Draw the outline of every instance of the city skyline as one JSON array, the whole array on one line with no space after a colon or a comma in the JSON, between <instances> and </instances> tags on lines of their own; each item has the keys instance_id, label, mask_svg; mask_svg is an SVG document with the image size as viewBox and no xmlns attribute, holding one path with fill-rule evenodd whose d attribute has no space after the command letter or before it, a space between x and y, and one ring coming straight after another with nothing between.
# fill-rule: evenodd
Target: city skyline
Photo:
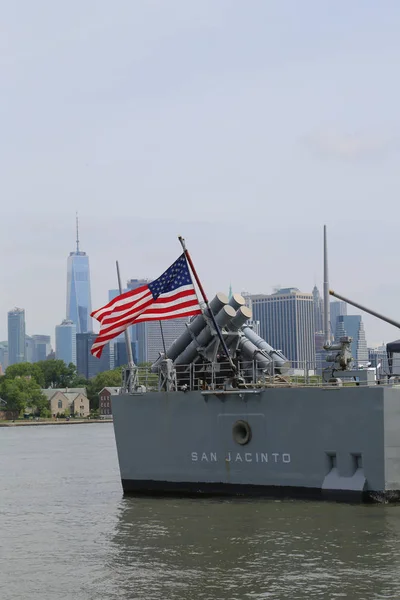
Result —
<instances>
[{"instance_id":1,"label":"city skyline","mask_svg":"<svg viewBox=\"0 0 400 600\"><path fill-rule=\"evenodd\" d=\"M335 306L339 307L344 306L344 314L355 315L361 314L364 324L370 315L354 308L350 305L334 299L330 296L330 303L331 307ZM131 278L127 280L127 283L123 290L124 291L145 283L153 279L145 277L147 278L133 279ZM319 291L319 286L315 284L311 292L302 290L305 293L311 293L314 298L314 306L316 301L320 307L323 301ZM53 325L53 331L52 335L44 334L35 334L32 336L41 338L43 337L50 338L50 346L54 346L56 349L56 342L55 325ZM74 258L82 255L88 259L87 253L79 251L79 242L77 238L77 249L75 252L71 252L69 257L73 256ZM388 343L383 340L372 340L367 346L373 348L380 346L383 343ZM113 298L119 293L117 289L108 290L108 301ZM334 313L333 319L331 317L331 323L332 335L334 335L335 329L334 321L336 317L336 313ZM251 296L264 295L268 295L267 293L255 294L251 292L245 292L245 294ZM72 321L72 319L63 319L61 323ZM278 288L277 286L273 286L272 293L274 293ZM315 319L315 305L314 308L314 326L317 326ZM229 289L232 290L232 285L229 283ZM8 334L3 337L6 339ZM26 334L27 338L31 337ZM89 288L90 286L90 278L89 280ZM89 322L93 322L91 318ZM93 330L96 334L96 329ZM0 341L2 336L0 334ZM384 326L385 323L381 322ZM87 264L87 270L88 268L88 262ZM30 329L29 325L27 329ZM392 326L391 329L395 329ZM90 330L92 333L93 329ZM75 362L75 360L71 362ZM68 292L68 285L67 290ZM90 295L90 288L89 293Z\"/></svg>"},{"instance_id":2,"label":"city skyline","mask_svg":"<svg viewBox=\"0 0 400 600\"><path fill-rule=\"evenodd\" d=\"M256 327L264 339L283 352L294 364L305 361L310 364L316 357L319 361L321 326L323 315L323 308L318 288L314 286L312 292L302 292L295 288L275 289L272 295L251 295L247 292L243 292L246 304L253 307ZM72 321L64 320L55 329L55 358L64 360L67 364L72 363L92 376L96 372L113 368L115 363L114 346L119 341L124 345L121 336L109 345L101 365L96 363L90 353L90 347L97 334L92 332L76 336L76 326ZM0 344L2 369L6 369L8 365L17 362L35 362L49 357L51 346L50 336L40 334L26 335L24 309L16 308L8 312L9 328L8 342ZM355 360L360 364L365 364L368 359L368 352L373 352L378 346L372 343L367 343L362 315L347 315L347 305L344 301L331 300L331 329L335 331L335 342L343 335L349 335L353 338L352 351ZM136 331L135 327L130 327L133 351L137 362L153 362L162 350L162 337L158 322L140 324L140 331ZM185 318L164 322L163 329L166 347L185 329ZM123 291L147 284L149 280L131 279L127 280L127 286ZM17 355L18 338L22 338L24 333L24 344L18 344L23 347L24 355ZM109 299L114 298L119 292L114 289L108 291ZM229 297L233 296L231 284L229 290ZM11 347L11 362L9 362L9 347ZM141 329L146 325L154 326L149 328ZM120 349L122 357L126 350Z\"/></svg>"},{"instance_id":3,"label":"city skyline","mask_svg":"<svg viewBox=\"0 0 400 600\"><path fill-rule=\"evenodd\" d=\"M27 332L39 331L43 334L50 335L53 347L55 343L54 327L64 319L65 310L62 305L65 301L65 247L58 257L53 253L46 258L50 261L56 259L58 267L52 278L51 292L52 302L47 304L44 314L42 304L35 304L36 294L15 294L22 300L19 305L24 306L27 316ZM218 278L210 277L209 262L205 263L202 253L197 253L189 246L204 287L210 297L219 291L228 289L231 282L234 290L251 289L251 295L272 293L278 287L268 275L269 282L261 283L267 277L263 276L250 288L239 282L248 280L246 266L240 273L234 272L232 276L224 275L217 280L226 280L224 285L216 285L214 289L206 285ZM130 261L124 255L120 261L123 279L134 271L145 274L143 280L151 279L148 273L153 272L156 276L169 260L173 261L179 251L177 241L172 233L166 242L168 251L152 256L152 266L147 269L143 265L148 264L149 254L140 254L140 266L130 267L131 263L137 263L137 259ZM313 233L319 233L315 240L314 258L321 251L319 270L321 274L318 278L311 275L311 269L297 271L294 267L286 268L285 277L276 278L275 281L289 281L289 287L294 287L307 292L312 290L315 285L322 291L322 226ZM115 265L111 250L106 262L107 270L104 266L99 269L98 256L94 255L91 262L91 278L98 299L93 302L93 306L100 306L107 301L108 290L115 287L116 280ZM372 348L400 337L400 330L348 305L349 314L362 314L364 322ZM343 289L336 285L337 255L336 250L338 242L337 231L328 229L329 257L331 286L343 293ZM391 312L385 305L392 295L372 295L371 299L363 302L368 306L392 318L396 318L396 311ZM11 306L17 305L8 287L5 296L10 295L11 303L7 306L2 318L0 313L0 339L7 340L7 324L6 315ZM71 235L71 227L63 225L61 240L65 239L67 245ZM359 302L362 294L355 289L352 295L345 289L345 295ZM379 289L387 291L389 284L384 282ZM301 280L306 282L303 286L290 283ZM88 223L84 222L85 239L87 234ZM198 237L194 237L194 249L198 244ZM144 247L152 247L148 242L143 241ZM4 305L4 295L0 300L0 306ZM159 232L163 240L166 232ZM215 224L210 226L211 230L215 230ZM73 223L72 214L68 222ZM291 240L295 246L297 240ZM357 286L358 278L354 280ZM112 282L109 288L107 282Z\"/></svg>"}]
</instances>

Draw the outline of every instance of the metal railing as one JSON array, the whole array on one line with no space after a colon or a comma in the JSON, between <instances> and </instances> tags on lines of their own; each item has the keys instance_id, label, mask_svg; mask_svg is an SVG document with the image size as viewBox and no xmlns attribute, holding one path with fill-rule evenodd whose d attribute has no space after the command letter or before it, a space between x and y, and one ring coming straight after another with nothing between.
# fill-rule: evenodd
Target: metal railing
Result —
<instances>
[{"instance_id":1,"label":"metal railing","mask_svg":"<svg viewBox=\"0 0 400 600\"><path fill-rule=\"evenodd\" d=\"M290 368L281 369L272 363L267 371L261 369L257 361L242 361L237 363L238 376L234 378L230 365L226 362L204 363L195 363L175 366L176 382L176 389L185 391L226 389L232 386L239 388L295 387L344 386L342 387L357 386L392 385L400 383L400 375L395 375L390 378L384 373L380 373L374 368L365 367L356 371L336 371L324 370L326 363L319 363L303 361L291 363ZM138 391L162 391L162 377L157 373L151 372L151 367L137 367L136 376Z\"/></svg>"}]
</instances>

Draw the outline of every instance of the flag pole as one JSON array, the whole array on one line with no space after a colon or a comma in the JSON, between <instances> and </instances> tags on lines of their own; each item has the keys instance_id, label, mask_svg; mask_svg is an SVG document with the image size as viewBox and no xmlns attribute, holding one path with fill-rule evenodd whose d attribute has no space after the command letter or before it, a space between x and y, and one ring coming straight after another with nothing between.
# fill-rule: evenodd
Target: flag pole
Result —
<instances>
[{"instance_id":1,"label":"flag pole","mask_svg":"<svg viewBox=\"0 0 400 600\"><path fill-rule=\"evenodd\" d=\"M161 336L163 347L163 349L165 357L166 357L166 346L164 336L162 324L162 323L161 319L159 322L160 328Z\"/></svg>"},{"instance_id":2,"label":"flag pole","mask_svg":"<svg viewBox=\"0 0 400 600\"><path fill-rule=\"evenodd\" d=\"M132 349L129 332L128 328L126 328L124 334L125 334L126 352L127 350L128 365L130 369L136 366L133 360L133 356ZM120 294L122 294L122 287L120 274L119 265L118 261L116 261L116 265L118 282L119 290Z\"/></svg>"},{"instance_id":3,"label":"flag pole","mask_svg":"<svg viewBox=\"0 0 400 600\"><path fill-rule=\"evenodd\" d=\"M237 369L230 355L221 331L217 323L214 315L210 307L208 299L202 285L195 268L188 250L187 250L184 238L181 236L177 236L181 244L187 261L189 265L197 284L204 301L208 310L210 316L219 338L221 345L226 356L229 362L233 372L236 373Z\"/></svg>"}]
</instances>

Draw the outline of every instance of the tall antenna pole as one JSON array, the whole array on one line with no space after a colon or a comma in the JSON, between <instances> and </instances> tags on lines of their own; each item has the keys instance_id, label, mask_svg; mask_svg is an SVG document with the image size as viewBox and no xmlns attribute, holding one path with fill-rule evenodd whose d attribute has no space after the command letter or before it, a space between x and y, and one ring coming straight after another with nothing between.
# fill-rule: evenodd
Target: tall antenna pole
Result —
<instances>
[{"instance_id":1,"label":"tall antenna pole","mask_svg":"<svg viewBox=\"0 0 400 600\"><path fill-rule=\"evenodd\" d=\"M79 227L78 212L76 212L76 251L78 255L79 253Z\"/></svg>"},{"instance_id":2,"label":"tall antenna pole","mask_svg":"<svg viewBox=\"0 0 400 600\"><path fill-rule=\"evenodd\" d=\"M324 331L325 345L328 346L331 344L330 317L330 310L329 287L328 260L327 249L327 234L326 225L324 225L324 281L323 285L324 305Z\"/></svg>"}]
</instances>

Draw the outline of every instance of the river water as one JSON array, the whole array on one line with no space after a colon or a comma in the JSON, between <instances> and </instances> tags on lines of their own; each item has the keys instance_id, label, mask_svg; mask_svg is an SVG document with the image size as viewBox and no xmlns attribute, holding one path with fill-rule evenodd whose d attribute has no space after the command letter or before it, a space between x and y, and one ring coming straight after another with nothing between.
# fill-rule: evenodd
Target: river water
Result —
<instances>
[{"instance_id":1,"label":"river water","mask_svg":"<svg viewBox=\"0 0 400 600\"><path fill-rule=\"evenodd\" d=\"M121 489L112 424L91 424L0 429L0 600L109 600L113 599L180 600L336 599L345 598L356 600L400 598L400 506L369 506L291 501L123 498Z\"/></svg>"}]
</instances>

